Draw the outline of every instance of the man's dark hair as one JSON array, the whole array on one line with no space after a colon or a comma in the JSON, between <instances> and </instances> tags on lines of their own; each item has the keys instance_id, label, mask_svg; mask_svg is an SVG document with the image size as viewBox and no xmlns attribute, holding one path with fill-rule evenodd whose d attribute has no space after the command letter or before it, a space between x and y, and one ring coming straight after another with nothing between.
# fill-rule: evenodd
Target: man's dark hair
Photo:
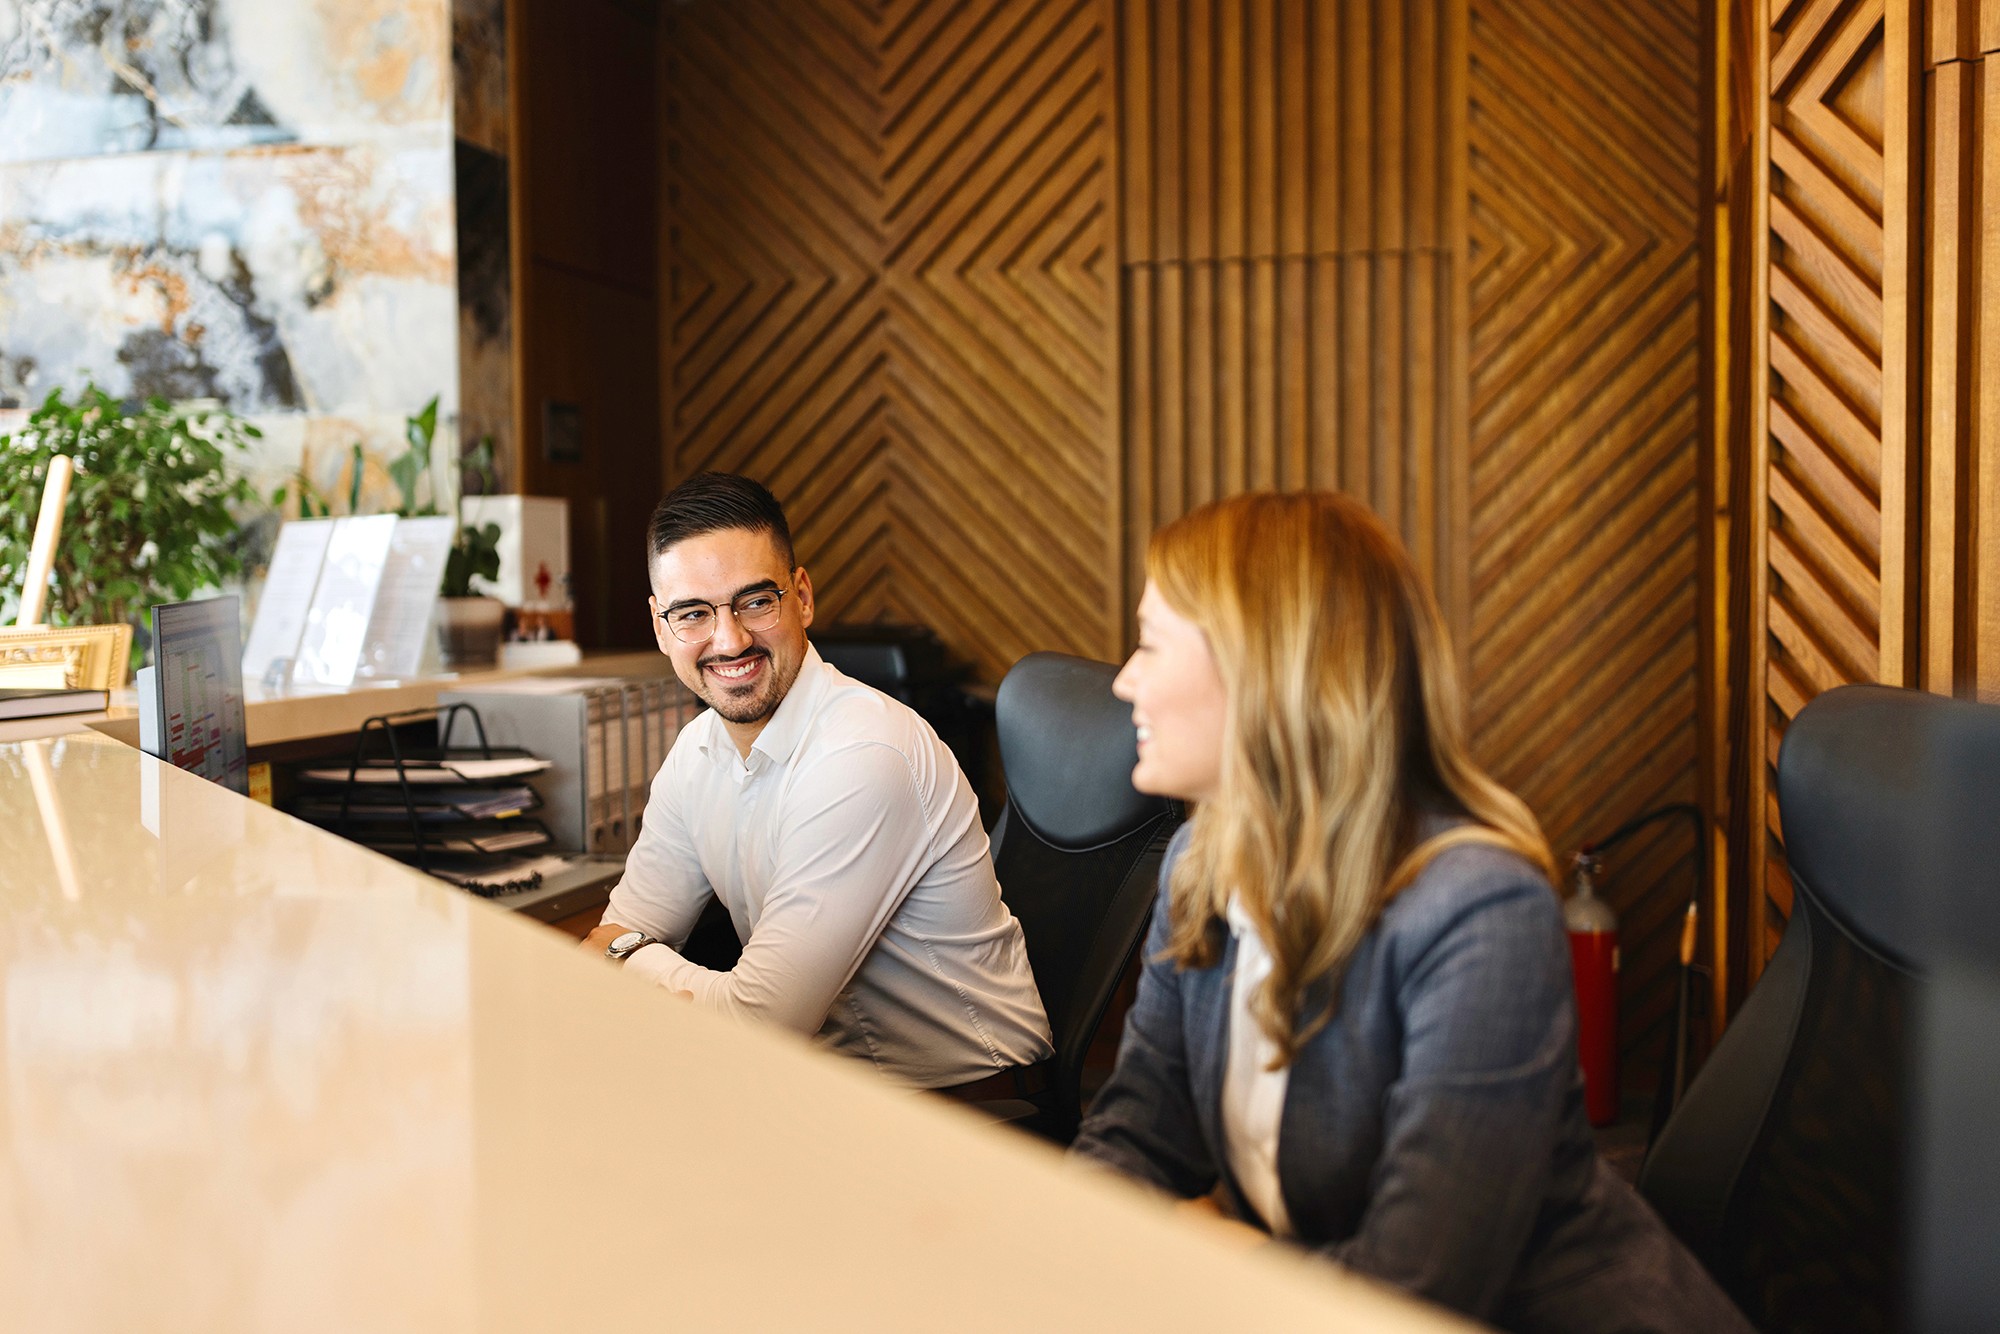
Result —
<instances>
[{"instance_id":1,"label":"man's dark hair","mask_svg":"<svg viewBox=\"0 0 2000 1334\"><path fill-rule=\"evenodd\" d=\"M746 477L727 473L705 472L692 476L673 488L658 504L648 524L648 564L672 547L690 538L724 530L739 529L768 533L784 558L788 572L796 563L790 530L781 505L763 485Z\"/></svg>"}]
</instances>

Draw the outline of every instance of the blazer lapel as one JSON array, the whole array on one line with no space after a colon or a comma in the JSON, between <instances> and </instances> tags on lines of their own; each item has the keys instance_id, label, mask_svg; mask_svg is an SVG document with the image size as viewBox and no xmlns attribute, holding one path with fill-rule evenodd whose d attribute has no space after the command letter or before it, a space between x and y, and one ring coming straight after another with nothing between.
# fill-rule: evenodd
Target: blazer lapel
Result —
<instances>
[{"instance_id":1,"label":"blazer lapel","mask_svg":"<svg viewBox=\"0 0 2000 1334\"><path fill-rule=\"evenodd\" d=\"M1183 979L1184 1033L1190 1090L1202 1133L1223 1179L1233 1184L1233 1176L1229 1170L1222 1127L1221 1101L1227 1061L1231 992L1237 953L1235 937L1225 933L1223 951L1217 965Z\"/></svg>"}]
</instances>

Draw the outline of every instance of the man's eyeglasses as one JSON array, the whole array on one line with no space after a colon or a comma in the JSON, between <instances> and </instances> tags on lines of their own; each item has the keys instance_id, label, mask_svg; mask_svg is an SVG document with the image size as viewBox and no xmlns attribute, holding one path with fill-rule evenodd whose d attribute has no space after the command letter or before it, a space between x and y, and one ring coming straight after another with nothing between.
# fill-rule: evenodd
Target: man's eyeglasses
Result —
<instances>
[{"instance_id":1,"label":"man's eyeglasses","mask_svg":"<svg viewBox=\"0 0 2000 1334\"><path fill-rule=\"evenodd\" d=\"M790 589L757 589L741 594L724 605L695 601L682 602L658 614L675 638L684 643L695 644L706 642L714 635L719 621L719 612L726 607L743 630L755 632L770 629L779 619L782 598Z\"/></svg>"}]
</instances>

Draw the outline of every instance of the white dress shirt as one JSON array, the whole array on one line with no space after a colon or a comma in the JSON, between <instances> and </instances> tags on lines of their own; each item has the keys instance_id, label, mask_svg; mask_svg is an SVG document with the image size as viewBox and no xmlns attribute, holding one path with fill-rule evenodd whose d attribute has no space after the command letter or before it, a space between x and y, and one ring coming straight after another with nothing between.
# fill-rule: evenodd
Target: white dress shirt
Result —
<instances>
[{"instance_id":1,"label":"white dress shirt","mask_svg":"<svg viewBox=\"0 0 2000 1334\"><path fill-rule=\"evenodd\" d=\"M1275 1237L1291 1236L1293 1229L1281 1192L1277 1163L1280 1130L1291 1068L1268 1069L1279 1050L1252 1013L1251 1002L1272 971L1273 960L1260 933L1232 896L1225 914L1237 947L1230 1008L1226 1067L1222 1092L1222 1122L1230 1169L1239 1189Z\"/></svg>"},{"instance_id":2,"label":"white dress shirt","mask_svg":"<svg viewBox=\"0 0 2000 1334\"><path fill-rule=\"evenodd\" d=\"M798 677L744 759L713 710L685 726L653 783L642 830L604 916L666 942L636 951L624 966L708 1007L786 1025L919 1088L952 1086L1051 1054L1050 1032L1017 922L1001 900L975 798L950 751L913 710L839 673L809 647ZM725 905L745 949L728 973L699 968L677 954L711 893Z\"/></svg>"}]
</instances>

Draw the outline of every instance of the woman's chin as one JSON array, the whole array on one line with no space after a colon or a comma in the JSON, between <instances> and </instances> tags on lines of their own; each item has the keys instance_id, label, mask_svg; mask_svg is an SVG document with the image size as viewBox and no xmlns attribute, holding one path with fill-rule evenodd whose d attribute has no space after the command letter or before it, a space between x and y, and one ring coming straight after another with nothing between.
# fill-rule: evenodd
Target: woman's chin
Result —
<instances>
[{"instance_id":1,"label":"woman's chin","mask_svg":"<svg viewBox=\"0 0 2000 1334\"><path fill-rule=\"evenodd\" d=\"M1135 790L1145 795L1177 800L1188 800L1188 794L1180 790L1181 785L1173 782L1170 776L1162 776L1151 770L1145 760L1141 759L1132 772L1131 782Z\"/></svg>"}]
</instances>

